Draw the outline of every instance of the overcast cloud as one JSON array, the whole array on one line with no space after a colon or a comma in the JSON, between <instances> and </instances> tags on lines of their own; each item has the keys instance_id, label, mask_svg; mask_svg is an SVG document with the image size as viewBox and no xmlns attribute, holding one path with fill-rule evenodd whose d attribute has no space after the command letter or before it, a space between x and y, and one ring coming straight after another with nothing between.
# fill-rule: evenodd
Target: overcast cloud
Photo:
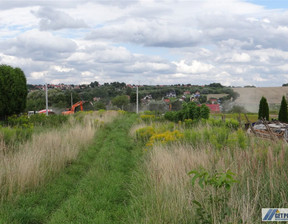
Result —
<instances>
[{"instance_id":1,"label":"overcast cloud","mask_svg":"<svg viewBox=\"0 0 288 224\"><path fill-rule=\"evenodd\" d=\"M180 83L207 84L214 82L220 82L225 85L240 86L246 85L267 86L280 86L284 83L288 83L288 11L286 3L281 4L282 1L274 1L275 5L268 1L216 0L142 0L136 1L116 0L100 1L82 0L46 1L32 0L28 1L20 0L0 0L0 63L19 67L23 69L30 84L56 83L72 83L77 84L97 81L101 83L117 81L134 84L176 84Z\"/></svg>"}]
</instances>

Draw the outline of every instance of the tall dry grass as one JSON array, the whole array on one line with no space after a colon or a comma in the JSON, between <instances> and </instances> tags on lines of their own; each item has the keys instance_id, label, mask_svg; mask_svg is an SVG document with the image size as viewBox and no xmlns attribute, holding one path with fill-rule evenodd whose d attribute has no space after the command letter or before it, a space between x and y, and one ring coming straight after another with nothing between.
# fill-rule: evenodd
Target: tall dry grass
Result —
<instances>
[{"instance_id":1,"label":"tall dry grass","mask_svg":"<svg viewBox=\"0 0 288 224\"><path fill-rule=\"evenodd\" d=\"M52 130L38 134L33 134L32 139L29 141L18 146L18 150L5 150L12 153L2 154L0 161L0 194L2 199L16 195L25 191L36 187L42 184L54 174L76 159L80 151L82 150L91 143L95 135L97 128L104 123L110 122L119 115L116 111L108 111L104 113L93 112L82 116L81 122L77 122L77 116L75 119L72 115L68 124L59 129ZM1 144L4 150L5 145Z\"/></svg>"},{"instance_id":2,"label":"tall dry grass","mask_svg":"<svg viewBox=\"0 0 288 224\"><path fill-rule=\"evenodd\" d=\"M192 201L194 200L203 203L204 208L212 217L214 223L219 223L221 213L226 208L213 205L207 203L207 191L213 197L217 196L215 190L212 186L207 186L202 189L196 184L194 187L191 182L192 177L187 174L190 170L199 170L203 167L210 173L227 171L229 169L236 174L236 178L238 182L234 184L230 191L225 192L228 199L228 204L231 209L231 213L221 223L261 223L261 208L270 207L288 207L288 202L287 185L288 177L287 173L288 167L287 161L288 157L288 149L287 144L280 142L272 142L252 137L246 139L249 143L245 149L235 145L235 147L225 147L218 149L210 142L204 141L203 136L199 139L199 143L193 146L186 143L176 143L168 146L156 144L148 154L143 168L145 177L142 180L142 199L139 203L144 213L141 223L202 223L197 218L196 206Z\"/></svg>"}]
</instances>

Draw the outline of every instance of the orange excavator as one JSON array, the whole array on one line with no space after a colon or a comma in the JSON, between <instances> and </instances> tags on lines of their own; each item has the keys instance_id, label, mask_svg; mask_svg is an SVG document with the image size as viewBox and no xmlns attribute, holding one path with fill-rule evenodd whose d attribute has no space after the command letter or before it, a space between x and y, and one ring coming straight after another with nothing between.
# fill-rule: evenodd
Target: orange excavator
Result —
<instances>
[{"instance_id":1,"label":"orange excavator","mask_svg":"<svg viewBox=\"0 0 288 224\"><path fill-rule=\"evenodd\" d=\"M83 111L83 104L86 102L84 101L80 101L78 102L71 106L73 107L66 109L66 111L63 111L62 114L65 115L74 114L76 111L76 107L77 109L80 105L80 110Z\"/></svg>"}]
</instances>

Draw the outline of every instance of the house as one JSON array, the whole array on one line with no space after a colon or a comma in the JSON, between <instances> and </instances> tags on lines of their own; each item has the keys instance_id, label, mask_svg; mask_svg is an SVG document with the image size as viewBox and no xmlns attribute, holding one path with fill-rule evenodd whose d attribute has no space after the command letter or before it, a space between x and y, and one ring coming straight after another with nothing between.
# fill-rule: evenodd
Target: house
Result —
<instances>
[{"instance_id":1,"label":"house","mask_svg":"<svg viewBox=\"0 0 288 224\"><path fill-rule=\"evenodd\" d=\"M152 96L151 95L147 95L142 99L145 100L152 100Z\"/></svg>"},{"instance_id":2,"label":"house","mask_svg":"<svg viewBox=\"0 0 288 224\"><path fill-rule=\"evenodd\" d=\"M211 102L211 104L217 104L218 102L218 100L214 98L209 98L211 99L207 100Z\"/></svg>"},{"instance_id":3,"label":"house","mask_svg":"<svg viewBox=\"0 0 288 224\"><path fill-rule=\"evenodd\" d=\"M218 104L206 104L206 106L208 106L210 110L211 113L219 113L220 111L220 105Z\"/></svg>"},{"instance_id":4,"label":"house","mask_svg":"<svg viewBox=\"0 0 288 224\"><path fill-rule=\"evenodd\" d=\"M197 90L194 94L194 96L195 98L199 98L200 96L200 91Z\"/></svg>"},{"instance_id":5,"label":"house","mask_svg":"<svg viewBox=\"0 0 288 224\"><path fill-rule=\"evenodd\" d=\"M176 93L174 92L170 92L166 94L166 97L171 98L176 98Z\"/></svg>"},{"instance_id":6,"label":"house","mask_svg":"<svg viewBox=\"0 0 288 224\"><path fill-rule=\"evenodd\" d=\"M192 93L189 91L184 91L184 93L182 94L186 95L190 95Z\"/></svg>"}]
</instances>

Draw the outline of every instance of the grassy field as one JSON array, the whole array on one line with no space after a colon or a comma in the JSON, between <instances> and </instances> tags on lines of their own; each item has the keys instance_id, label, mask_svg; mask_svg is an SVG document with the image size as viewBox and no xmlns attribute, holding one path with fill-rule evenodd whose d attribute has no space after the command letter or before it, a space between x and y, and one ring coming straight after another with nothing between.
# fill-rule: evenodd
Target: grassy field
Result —
<instances>
[{"instance_id":1,"label":"grassy field","mask_svg":"<svg viewBox=\"0 0 288 224\"><path fill-rule=\"evenodd\" d=\"M130 218L132 223L261 223L261 208L270 207L288 207L286 190L287 176L286 171L288 167L285 162L288 157L287 144L280 142L272 142L246 135L243 131L225 123L221 125L218 121L214 122L207 121L193 125L159 123L139 124L133 127L136 133L133 137L144 143L147 152L145 161L138 173L133 191L134 199ZM179 131L178 137L171 138L171 133L175 133L175 129ZM150 144L151 139L159 139ZM170 134L166 131L170 129Z\"/></svg>"},{"instance_id":2,"label":"grassy field","mask_svg":"<svg viewBox=\"0 0 288 224\"><path fill-rule=\"evenodd\" d=\"M118 112L112 112L95 116L91 114L81 115L76 123L72 120L76 134L69 133L69 128L62 133L57 132L53 138L47 138L51 134L49 130L37 135L43 141L52 142L51 147L56 146L57 149L64 149L60 143L62 138L67 143L64 132L77 142L84 138L81 144L72 146L71 157L62 157L62 150L51 150L50 155L43 149L30 152L29 147L24 148L25 144L33 145L34 137L23 143L22 151L2 155L1 186L0 223L138 223L172 223L261 223L261 208L272 207L287 207L288 196L286 188L288 178L287 173L288 146L284 143L265 140L246 135L236 120L228 118L224 121L212 118L195 122L189 119L182 122L174 123L150 116L140 116ZM21 161L10 163L5 160L13 155ZM41 160L35 157L40 151L45 151ZM25 166L21 164L32 164L36 161L34 165ZM59 160L63 160L61 165L57 165ZM15 169L6 169L14 165ZM57 168L51 172L51 167ZM44 171L44 178L40 175ZM45 133L49 135L42 137Z\"/></svg>"},{"instance_id":3,"label":"grassy field","mask_svg":"<svg viewBox=\"0 0 288 224\"><path fill-rule=\"evenodd\" d=\"M48 182L37 188L32 191L20 194L12 199L2 201L0 211L0 223L119 223L126 219L127 215L125 208L129 202L130 196L128 190L130 181L131 171L135 166L135 162L139 155L139 151L135 150L135 146L133 141L127 134L136 116L129 116L121 115L119 119L110 124L104 126L97 132L92 144L85 151L80 151L78 157Z\"/></svg>"}]
</instances>

